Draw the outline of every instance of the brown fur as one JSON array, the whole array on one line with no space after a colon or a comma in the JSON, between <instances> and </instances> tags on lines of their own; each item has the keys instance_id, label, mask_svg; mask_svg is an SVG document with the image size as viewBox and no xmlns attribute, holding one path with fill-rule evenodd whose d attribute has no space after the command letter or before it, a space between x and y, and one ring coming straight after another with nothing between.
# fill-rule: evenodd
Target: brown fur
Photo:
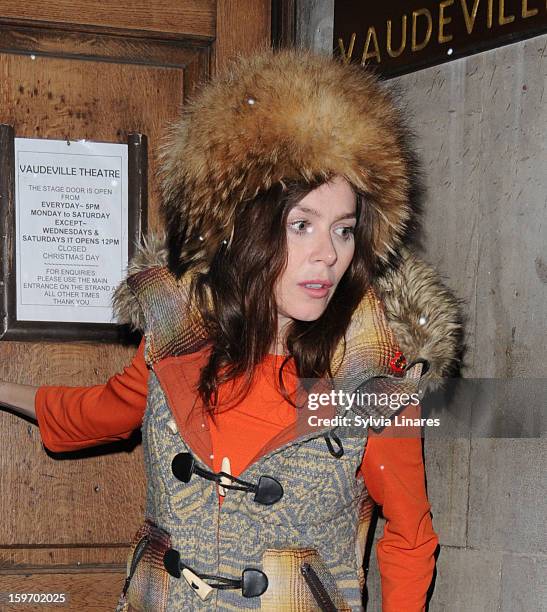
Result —
<instances>
[{"instance_id":1,"label":"brown fur","mask_svg":"<svg viewBox=\"0 0 547 612\"><path fill-rule=\"evenodd\" d=\"M401 248L399 265L391 268L382 276L375 280L374 285L378 296L383 302L387 319L396 339L409 362L419 357L428 360L430 369L423 379L430 391L441 385L441 378L455 374L458 369L462 358L463 324L460 302L444 284L435 270L406 248Z\"/></svg>"},{"instance_id":2,"label":"brown fur","mask_svg":"<svg viewBox=\"0 0 547 612\"><path fill-rule=\"evenodd\" d=\"M161 233L150 232L143 240L142 244L137 243L135 253L127 265L127 277L150 267L166 265L168 254L165 244L165 236ZM112 296L112 308L119 323L129 325L131 329L143 331L145 326L144 316L141 307L124 279L118 286Z\"/></svg>"},{"instance_id":3,"label":"brown fur","mask_svg":"<svg viewBox=\"0 0 547 612\"><path fill-rule=\"evenodd\" d=\"M235 60L226 72L203 88L184 108L182 118L171 129L162 149L163 212L172 256L180 262L208 263L224 238L230 240L236 210L241 203L277 182L298 179L309 181L315 177L329 178L336 174L344 176L355 188L365 193L367 202L374 214L373 250L379 262L387 262L400 244L410 217L409 192L411 181L410 155L405 144L407 135L398 111L385 88L369 73L362 68L304 50L286 49L275 52L267 50Z\"/></svg>"}]
</instances>

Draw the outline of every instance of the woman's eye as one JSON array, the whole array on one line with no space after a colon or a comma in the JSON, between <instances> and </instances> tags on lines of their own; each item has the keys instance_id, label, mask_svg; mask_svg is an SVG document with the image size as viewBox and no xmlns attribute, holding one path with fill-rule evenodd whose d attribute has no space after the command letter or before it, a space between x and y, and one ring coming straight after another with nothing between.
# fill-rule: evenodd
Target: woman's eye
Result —
<instances>
[{"instance_id":1,"label":"woman's eye","mask_svg":"<svg viewBox=\"0 0 547 612\"><path fill-rule=\"evenodd\" d=\"M345 226L343 227L337 228L337 230L336 230L344 239L348 240L353 236L355 228L352 226Z\"/></svg>"},{"instance_id":2,"label":"woman's eye","mask_svg":"<svg viewBox=\"0 0 547 612\"><path fill-rule=\"evenodd\" d=\"M297 221L290 222L289 225L296 233L301 234L305 233L309 225L308 221L304 220L295 220Z\"/></svg>"}]
</instances>

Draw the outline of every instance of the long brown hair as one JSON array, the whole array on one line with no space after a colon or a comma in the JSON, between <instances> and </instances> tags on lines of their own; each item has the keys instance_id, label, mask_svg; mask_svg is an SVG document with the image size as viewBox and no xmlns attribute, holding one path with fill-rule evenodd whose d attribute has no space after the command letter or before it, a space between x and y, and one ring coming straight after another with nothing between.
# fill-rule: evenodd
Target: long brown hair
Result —
<instances>
[{"instance_id":1,"label":"long brown hair","mask_svg":"<svg viewBox=\"0 0 547 612\"><path fill-rule=\"evenodd\" d=\"M307 183L289 183L277 184L242 205L236 217L232 239L228 244L222 244L212 260L207 273L199 275L195 287L197 302L212 344L209 360L201 372L198 391L208 411L213 415L218 402L217 390L220 384L242 376L243 386L234 401L240 401L248 392L252 384L255 368L267 355L277 332L277 312L273 289L287 262L286 220L289 212L306 194L326 181L318 179ZM374 258L371 245L372 217L363 194L356 192L357 202L354 256L324 312L316 321L294 321L288 326L286 340L288 354L281 367L279 374L280 392L290 402L283 383L283 369L291 357L294 358L297 376L301 378L317 378L327 375L331 376L330 363L338 342L342 339L351 319L352 314L371 282Z\"/></svg>"}]
</instances>

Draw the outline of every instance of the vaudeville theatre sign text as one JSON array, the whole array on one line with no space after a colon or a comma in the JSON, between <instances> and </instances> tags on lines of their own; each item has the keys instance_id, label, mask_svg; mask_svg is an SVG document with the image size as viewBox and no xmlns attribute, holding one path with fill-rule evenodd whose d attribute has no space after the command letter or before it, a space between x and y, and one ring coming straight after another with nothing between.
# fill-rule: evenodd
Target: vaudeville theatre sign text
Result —
<instances>
[{"instance_id":1,"label":"vaudeville theatre sign text","mask_svg":"<svg viewBox=\"0 0 547 612\"><path fill-rule=\"evenodd\" d=\"M547 0L384 0L380 3L363 0L335 0L334 39L334 52L345 60L375 67L377 71L385 76L393 76L467 55L472 53L540 34L547 31Z\"/></svg>"}]
</instances>

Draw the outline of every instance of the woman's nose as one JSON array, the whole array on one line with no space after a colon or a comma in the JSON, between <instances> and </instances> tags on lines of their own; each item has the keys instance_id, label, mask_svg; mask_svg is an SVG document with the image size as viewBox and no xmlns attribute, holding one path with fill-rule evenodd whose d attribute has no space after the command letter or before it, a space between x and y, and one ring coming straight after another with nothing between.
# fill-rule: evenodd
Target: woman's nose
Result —
<instances>
[{"instance_id":1,"label":"woman's nose","mask_svg":"<svg viewBox=\"0 0 547 612\"><path fill-rule=\"evenodd\" d=\"M330 234L326 235L318 235L315 242L312 257L314 261L323 261L328 265L333 265L337 259L337 253Z\"/></svg>"}]
</instances>

